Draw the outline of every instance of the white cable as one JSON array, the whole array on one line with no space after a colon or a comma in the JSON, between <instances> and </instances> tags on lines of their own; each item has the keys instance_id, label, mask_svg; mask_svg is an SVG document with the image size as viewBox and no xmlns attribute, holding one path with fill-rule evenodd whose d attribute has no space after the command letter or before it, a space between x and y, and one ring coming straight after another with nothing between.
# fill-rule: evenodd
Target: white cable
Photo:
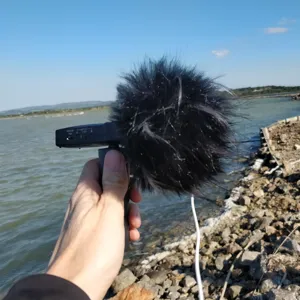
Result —
<instances>
[{"instance_id":1,"label":"white cable","mask_svg":"<svg viewBox=\"0 0 300 300\"><path fill-rule=\"evenodd\" d=\"M195 208L194 199L194 195L191 195L191 205L194 219L196 230L196 238L197 236L196 243L195 262L195 267L196 277L198 288L198 299L200 300L204 300L203 289L200 271L199 256L200 258L200 230L199 226L196 212Z\"/></svg>"}]
</instances>

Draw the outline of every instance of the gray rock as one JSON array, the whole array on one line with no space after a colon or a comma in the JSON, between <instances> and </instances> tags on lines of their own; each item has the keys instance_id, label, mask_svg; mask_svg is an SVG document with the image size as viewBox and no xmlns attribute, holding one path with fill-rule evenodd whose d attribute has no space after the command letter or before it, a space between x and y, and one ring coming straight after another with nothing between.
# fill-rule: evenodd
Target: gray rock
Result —
<instances>
[{"instance_id":1,"label":"gray rock","mask_svg":"<svg viewBox=\"0 0 300 300\"><path fill-rule=\"evenodd\" d=\"M215 261L215 265L218 270L222 270L224 267L224 263L225 257L223 255L219 255L216 259Z\"/></svg>"},{"instance_id":2,"label":"gray rock","mask_svg":"<svg viewBox=\"0 0 300 300\"><path fill-rule=\"evenodd\" d=\"M251 198L245 195L243 196L239 199L239 202L241 205L248 206L251 204Z\"/></svg>"},{"instance_id":3,"label":"gray rock","mask_svg":"<svg viewBox=\"0 0 300 300\"><path fill-rule=\"evenodd\" d=\"M231 231L229 227L226 227L223 231L221 235L223 240L228 240L231 233Z\"/></svg>"},{"instance_id":4,"label":"gray rock","mask_svg":"<svg viewBox=\"0 0 300 300\"><path fill-rule=\"evenodd\" d=\"M250 251L246 250L242 255L240 259L240 264L244 266L248 266L252 264L253 262L254 261L259 257L260 253L261 252L254 251Z\"/></svg>"},{"instance_id":5,"label":"gray rock","mask_svg":"<svg viewBox=\"0 0 300 300\"><path fill-rule=\"evenodd\" d=\"M180 297L180 293L178 292L171 292L170 294L169 292L169 297L171 300L175 300L179 298Z\"/></svg>"},{"instance_id":6,"label":"gray rock","mask_svg":"<svg viewBox=\"0 0 300 300\"><path fill-rule=\"evenodd\" d=\"M151 280L147 275L143 275L139 282L149 282Z\"/></svg>"},{"instance_id":7,"label":"gray rock","mask_svg":"<svg viewBox=\"0 0 300 300\"><path fill-rule=\"evenodd\" d=\"M238 285L233 285L229 287L228 290L228 294L230 298L231 299L235 299L239 296L242 289L242 286Z\"/></svg>"},{"instance_id":8,"label":"gray rock","mask_svg":"<svg viewBox=\"0 0 300 300\"><path fill-rule=\"evenodd\" d=\"M188 287L182 287L181 290L181 292L185 294L186 293L190 290L189 289Z\"/></svg>"},{"instance_id":9,"label":"gray rock","mask_svg":"<svg viewBox=\"0 0 300 300\"><path fill-rule=\"evenodd\" d=\"M299 294L295 291L289 291L285 289L272 289L272 290L268 292L267 297L268 300L299 300Z\"/></svg>"},{"instance_id":10,"label":"gray rock","mask_svg":"<svg viewBox=\"0 0 300 300\"><path fill-rule=\"evenodd\" d=\"M268 235L272 235L272 234L276 233L277 230L272 226L266 226L265 230Z\"/></svg>"},{"instance_id":11,"label":"gray rock","mask_svg":"<svg viewBox=\"0 0 300 300\"><path fill-rule=\"evenodd\" d=\"M264 217L261 222L260 227L259 225L259 229L264 229L272 223L273 219L272 217Z\"/></svg>"},{"instance_id":12,"label":"gray rock","mask_svg":"<svg viewBox=\"0 0 300 300\"><path fill-rule=\"evenodd\" d=\"M227 246L227 252L231 254L233 254L237 252L242 250L242 247L236 243L235 242L231 243L231 244Z\"/></svg>"},{"instance_id":13,"label":"gray rock","mask_svg":"<svg viewBox=\"0 0 300 300\"><path fill-rule=\"evenodd\" d=\"M198 293L199 290L198 285L195 285L191 290L192 293L194 294ZM208 287L207 288L208 290ZM205 291L205 288L204 289Z\"/></svg>"},{"instance_id":14,"label":"gray rock","mask_svg":"<svg viewBox=\"0 0 300 300\"><path fill-rule=\"evenodd\" d=\"M220 247L218 243L214 241L211 241L209 245L209 248L205 250L202 251L208 256L211 255L216 248Z\"/></svg>"},{"instance_id":15,"label":"gray rock","mask_svg":"<svg viewBox=\"0 0 300 300\"><path fill-rule=\"evenodd\" d=\"M166 279L163 283L163 288L167 289L168 288L172 285L172 281L170 279Z\"/></svg>"},{"instance_id":16,"label":"gray rock","mask_svg":"<svg viewBox=\"0 0 300 300\"><path fill-rule=\"evenodd\" d=\"M180 259L177 255L174 255L170 256L165 259L167 263L168 263L172 266L181 266L182 264Z\"/></svg>"},{"instance_id":17,"label":"gray rock","mask_svg":"<svg viewBox=\"0 0 300 300\"><path fill-rule=\"evenodd\" d=\"M253 193L255 197L259 198L264 196L264 191L262 189L258 189L253 192Z\"/></svg>"},{"instance_id":18,"label":"gray rock","mask_svg":"<svg viewBox=\"0 0 300 300\"><path fill-rule=\"evenodd\" d=\"M169 293L173 293L178 291L180 288L180 287L176 285L174 286L169 287L168 291L169 289Z\"/></svg>"},{"instance_id":19,"label":"gray rock","mask_svg":"<svg viewBox=\"0 0 300 300\"><path fill-rule=\"evenodd\" d=\"M113 291L116 293L126 288L135 282L137 278L134 275L130 270L126 268L117 276L112 285Z\"/></svg>"},{"instance_id":20,"label":"gray rock","mask_svg":"<svg viewBox=\"0 0 300 300\"><path fill-rule=\"evenodd\" d=\"M160 284L164 282L167 278L167 271L163 270L159 271L153 271L146 274L147 276L157 284Z\"/></svg>"},{"instance_id":21,"label":"gray rock","mask_svg":"<svg viewBox=\"0 0 300 300\"><path fill-rule=\"evenodd\" d=\"M196 280L191 276L187 275L183 280L184 287L187 287L188 289L191 288L196 285Z\"/></svg>"},{"instance_id":22,"label":"gray rock","mask_svg":"<svg viewBox=\"0 0 300 300\"><path fill-rule=\"evenodd\" d=\"M184 266L188 266L192 265L194 261L194 257L193 256L189 256L185 255L182 260L182 265Z\"/></svg>"},{"instance_id":23,"label":"gray rock","mask_svg":"<svg viewBox=\"0 0 300 300\"><path fill-rule=\"evenodd\" d=\"M277 287L277 286L272 279L265 279L261 284L260 290L263 294L268 292L272 289Z\"/></svg>"}]
</instances>

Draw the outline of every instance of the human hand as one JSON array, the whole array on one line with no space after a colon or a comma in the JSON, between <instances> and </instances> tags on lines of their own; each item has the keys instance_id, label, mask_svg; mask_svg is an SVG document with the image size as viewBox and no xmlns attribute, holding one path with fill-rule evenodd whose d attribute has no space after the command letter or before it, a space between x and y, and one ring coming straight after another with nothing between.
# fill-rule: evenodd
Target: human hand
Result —
<instances>
[{"instance_id":1,"label":"human hand","mask_svg":"<svg viewBox=\"0 0 300 300\"><path fill-rule=\"evenodd\" d=\"M120 270L124 254L125 242L124 215L124 199L128 186L129 180L124 157L120 152L111 149L105 157L102 180L103 190L102 192L99 183L99 169L98 160L89 161L84 167L76 188L70 200L62 229L51 259L47 273L66 279L80 287L93 300L98 300L103 298ZM132 241L138 240L140 236L138 229L141 224L141 220L137 204L131 203L129 210L129 236ZM141 194L134 188L131 193L131 201L138 203L141 199Z\"/></svg>"}]
</instances>

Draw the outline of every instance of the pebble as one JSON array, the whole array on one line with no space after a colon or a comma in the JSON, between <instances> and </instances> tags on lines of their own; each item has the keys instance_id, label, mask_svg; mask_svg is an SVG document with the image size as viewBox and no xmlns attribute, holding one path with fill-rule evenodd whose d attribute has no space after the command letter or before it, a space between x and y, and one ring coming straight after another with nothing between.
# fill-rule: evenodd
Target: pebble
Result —
<instances>
[{"instance_id":1,"label":"pebble","mask_svg":"<svg viewBox=\"0 0 300 300\"><path fill-rule=\"evenodd\" d=\"M243 195L239 200L239 202L241 205L248 206L251 204L251 198L245 195Z\"/></svg>"},{"instance_id":2,"label":"pebble","mask_svg":"<svg viewBox=\"0 0 300 300\"><path fill-rule=\"evenodd\" d=\"M238 285L233 285L231 286L230 286L228 290L228 294L230 298L231 299L235 299L239 296L242 289L242 286Z\"/></svg>"},{"instance_id":3,"label":"pebble","mask_svg":"<svg viewBox=\"0 0 300 300\"><path fill-rule=\"evenodd\" d=\"M261 252L254 251L250 251L246 250L242 255L240 259L240 264L244 266L248 266L252 264L253 262L254 261L259 257L260 253Z\"/></svg>"},{"instance_id":4,"label":"pebble","mask_svg":"<svg viewBox=\"0 0 300 300\"><path fill-rule=\"evenodd\" d=\"M126 268L117 276L112 285L112 287L115 293L117 293L126 288L135 282L137 278L135 276L128 268Z\"/></svg>"},{"instance_id":5,"label":"pebble","mask_svg":"<svg viewBox=\"0 0 300 300\"><path fill-rule=\"evenodd\" d=\"M167 278L167 271L163 270L159 271L154 271L147 273L147 276L151 279L157 284L162 284Z\"/></svg>"},{"instance_id":6,"label":"pebble","mask_svg":"<svg viewBox=\"0 0 300 300\"><path fill-rule=\"evenodd\" d=\"M188 289L191 288L196 285L196 280L192 277L188 275L188 276L185 277L183 281L184 287L187 287Z\"/></svg>"},{"instance_id":7,"label":"pebble","mask_svg":"<svg viewBox=\"0 0 300 300\"><path fill-rule=\"evenodd\" d=\"M229 227L226 227L223 231L221 235L223 240L228 240L231 233L231 231Z\"/></svg>"},{"instance_id":8,"label":"pebble","mask_svg":"<svg viewBox=\"0 0 300 300\"><path fill-rule=\"evenodd\" d=\"M272 289L272 290L268 292L267 297L268 300L299 300L300 295L297 292L289 291L285 289L284 290L278 289Z\"/></svg>"},{"instance_id":9,"label":"pebble","mask_svg":"<svg viewBox=\"0 0 300 300\"><path fill-rule=\"evenodd\" d=\"M255 197L260 198L264 196L264 191L261 189L257 189L259 190L255 190L253 193Z\"/></svg>"},{"instance_id":10,"label":"pebble","mask_svg":"<svg viewBox=\"0 0 300 300\"><path fill-rule=\"evenodd\" d=\"M276 288L277 286L272 279L266 279L262 281L260 289L261 293L264 293L262 294L269 292L272 288Z\"/></svg>"}]
</instances>

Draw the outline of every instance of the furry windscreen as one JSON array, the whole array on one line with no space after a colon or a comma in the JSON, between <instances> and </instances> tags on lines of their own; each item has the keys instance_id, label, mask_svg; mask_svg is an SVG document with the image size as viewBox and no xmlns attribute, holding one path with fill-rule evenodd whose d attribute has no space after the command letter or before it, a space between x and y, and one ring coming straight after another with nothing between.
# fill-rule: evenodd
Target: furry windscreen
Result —
<instances>
[{"instance_id":1,"label":"furry windscreen","mask_svg":"<svg viewBox=\"0 0 300 300\"><path fill-rule=\"evenodd\" d=\"M121 143L124 147L123 151L129 163L130 171L139 187L143 190L158 190L175 192L179 194L195 191L204 181L210 181L213 176L222 171L220 159L227 153L231 128L229 118L231 110L230 101L221 93L216 83L199 72L193 67L182 66L178 61L163 58L157 61L147 60L137 69L123 76L124 82L117 86L117 100L112 108L111 121L115 122L122 138Z\"/></svg>"}]
</instances>

